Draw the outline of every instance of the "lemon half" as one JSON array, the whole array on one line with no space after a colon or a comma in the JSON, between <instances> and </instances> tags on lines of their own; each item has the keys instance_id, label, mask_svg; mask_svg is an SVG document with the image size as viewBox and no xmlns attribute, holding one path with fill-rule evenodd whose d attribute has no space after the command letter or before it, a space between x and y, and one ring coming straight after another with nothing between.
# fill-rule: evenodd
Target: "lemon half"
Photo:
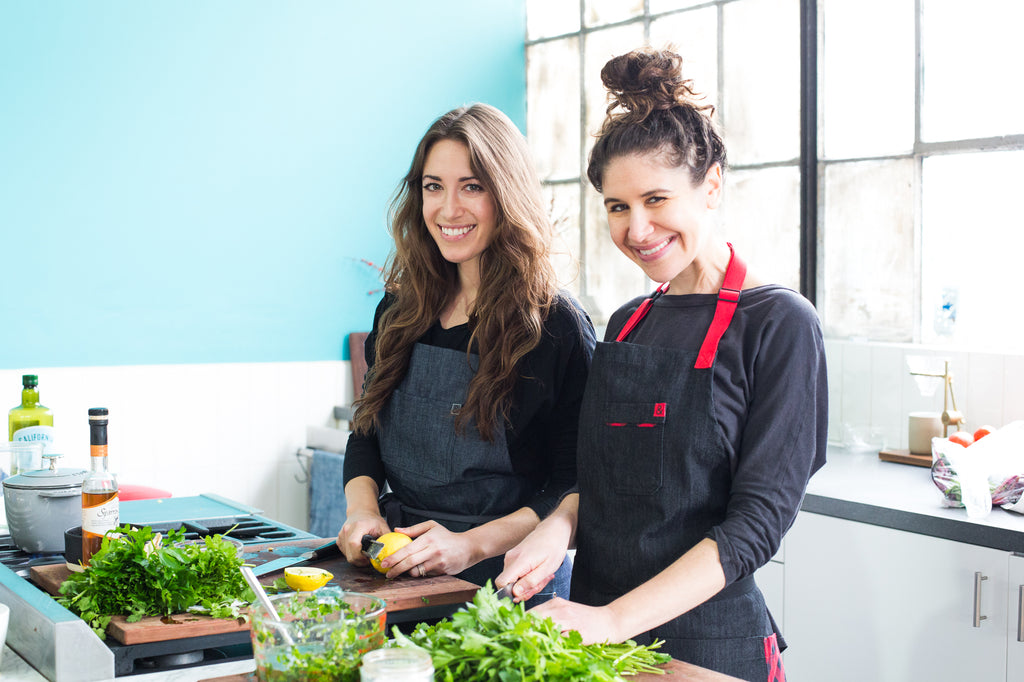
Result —
<instances>
[{"instance_id":1,"label":"lemon half","mask_svg":"<svg viewBox=\"0 0 1024 682\"><path fill-rule=\"evenodd\" d=\"M299 591L313 591L323 586L334 577L333 574L323 569L304 567L291 567L285 569L284 576L286 584L293 589Z\"/></svg>"},{"instance_id":2,"label":"lemon half","mask_svg":"<svg viewBox=\"0 0 1024 682\"><path fill-rule=\"evenodd\" d=\"M380 564L381 561L399 549L412 542L411 538L403 533L393 532L389 532L378 537L376 541L384 545L376 557L372 558L371 563L378 572L386 574L389 569L382 568Z\"/></svg>"}]
</instances>

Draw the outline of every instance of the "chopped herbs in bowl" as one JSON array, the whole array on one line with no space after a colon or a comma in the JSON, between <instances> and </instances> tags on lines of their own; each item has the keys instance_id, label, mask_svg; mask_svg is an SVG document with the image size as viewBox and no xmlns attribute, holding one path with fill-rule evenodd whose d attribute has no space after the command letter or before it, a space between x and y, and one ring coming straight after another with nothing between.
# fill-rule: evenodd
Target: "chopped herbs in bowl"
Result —
<instances>
[{"instance_id":1,"label":"chopped herbs in bowl","mask_svg":"<svg viewBox=\"0 0 1024 682\"><path fill-rule=\"evenodd\" d=\"M252 609L251 633L257 678L264 682L308 681L313 682L357 682L362 655L368 651L379 648L385 643L385 603L381 598L331 587L324 587L312 592L277 593L270 598L282 621L277 623L258 602Z\"/></svg>"}]
</instances>

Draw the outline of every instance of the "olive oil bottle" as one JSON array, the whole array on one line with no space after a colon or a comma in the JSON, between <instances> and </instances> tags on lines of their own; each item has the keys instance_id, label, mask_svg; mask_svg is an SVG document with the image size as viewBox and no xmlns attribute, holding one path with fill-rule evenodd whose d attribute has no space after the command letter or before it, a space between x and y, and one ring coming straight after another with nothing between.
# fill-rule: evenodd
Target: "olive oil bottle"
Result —
<instances>
[{"instance_id":1,"label":"olive oil bottle","mask_svg":"<svg viewBox=\"0 0 1024 682\"><path fill-rule=\"evenodd\" d=\"M82 482L82 564L88 567L91 557L101 548L103 538L106 533L117 528L119 523L119 510L118 485L115 476L108 471L107 456L107 440L108 410L104 408L92 408L88 410L90 430L90 472Z\"/></svg>"},{"instance_id":2,"label":"olive oil bottle","mask_svg":"<svg viewBox=\"0 0 1024 682\"><path fill-rule=\"evenodd\" d=\"M38 375L23 375L22 379L23 385L21 404L9 410L9 441L36 441L44 443L44 454L52 451L53 437L53 415L50 409L39 403Z\"/></svg>"}]
</instances>

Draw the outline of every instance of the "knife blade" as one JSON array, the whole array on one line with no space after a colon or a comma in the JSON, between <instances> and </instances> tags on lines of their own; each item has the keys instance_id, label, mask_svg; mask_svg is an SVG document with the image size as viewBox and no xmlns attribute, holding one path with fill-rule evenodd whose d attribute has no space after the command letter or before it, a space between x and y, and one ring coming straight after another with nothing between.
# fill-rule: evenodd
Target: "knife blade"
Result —
<instances>
[{"instance_id":1,"label":"knife blade","mask_svg":"<svg viewBox=\"0 0 1024 682\"><path fill-rule=\"evenodd\" d=\"M361 542L361 547L362 553L373 561L384 547L384 543L377 542L375 538L367 534L362 537Z\"/></svg>"},{"instance_id":2,"label":"knife blade","mask_svg":"<svg viewBox=\"0 0 1024 682\"><path fill-rule=\"evenodd\" d=\"M317 560L321 560L342 554L335 540L329 542L296 556L288 557L283 557L263 564L252 569L253 575L260 576L275 572L294 565L300 563Z\"/></svg>"}]
</instances>

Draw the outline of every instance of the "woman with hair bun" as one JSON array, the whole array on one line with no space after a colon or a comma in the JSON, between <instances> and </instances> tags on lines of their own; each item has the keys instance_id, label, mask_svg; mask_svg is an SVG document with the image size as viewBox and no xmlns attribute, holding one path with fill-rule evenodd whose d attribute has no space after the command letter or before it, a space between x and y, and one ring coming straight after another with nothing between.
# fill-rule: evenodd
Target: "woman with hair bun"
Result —
<instances>
[{"instance_id":1,"label":"woman with hair bun","mask_svg":"<svg viewBox=\"0 0 1024 682\"><path fill-rule=\"evenodd\" d=\"M498 586L514 582L516 599L528 598L544 585L566 547L576 547L570 602L559 598L535 608L569 630L579 630L585 642L664 639L663 650L681 660L748 680L784 680L779 652L785 645L752 575L774 555L797 514L810 476L825 463L827 418L826 366L820 322L812 305L792 290L762 281L715 231L712 218L722 199L726 149L711 119L712 107L702 105L681 72L681 57L671 52L642 49L611 59L601 73L612 103L589 160L588 179L603 196L613 243L653 281L662 283L651 296L632 299L610 317L605 342L597 344L581 411L577 489L519 545L508 553Z\"/></svg>"},{"instance_id":2,"label":"woman with hair bun","mask_svg":"<svg viewBox=\"0 0 1024 682\"><path fill-rule=\"evenodd\" d=\"M558 288L549 257L552 228L525 140L509 118L490 105L477 104L452 110L436 120L422 137L391 206L390 223L395 246L385 273L385 290L365 345L368 368L346 452L344 474L347 516L337 540L350 563L366 565L360 540L397 530L414 539L380 562L390 578L404 573L416 577L451 574L481 585L501 572L503 553L524 538L576 482L576 441L579 408L595 340L592 323L577 302ZM564 551L550 586L536 601L567 591L571 565Z\"/></svg>"}]
</instances>

